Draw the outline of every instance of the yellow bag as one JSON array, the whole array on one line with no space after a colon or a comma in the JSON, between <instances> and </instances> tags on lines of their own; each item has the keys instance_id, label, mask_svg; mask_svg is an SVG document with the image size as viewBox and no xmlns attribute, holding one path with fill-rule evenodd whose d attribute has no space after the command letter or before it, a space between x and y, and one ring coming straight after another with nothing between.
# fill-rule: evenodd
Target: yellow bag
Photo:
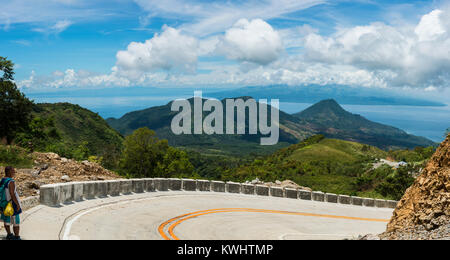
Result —
<instances>
[{"instance_id":1,"label":"yellow bag","mask_svg":"<svg viewBox=\"0 0 450 260\"><path fill-rule=\"evenodd\" d=\"M9 202L6 207L3 213L4 216L9 217L13 216L14 215L14 211L13 206L11 202Z\"/></svg>"}]
</instances>

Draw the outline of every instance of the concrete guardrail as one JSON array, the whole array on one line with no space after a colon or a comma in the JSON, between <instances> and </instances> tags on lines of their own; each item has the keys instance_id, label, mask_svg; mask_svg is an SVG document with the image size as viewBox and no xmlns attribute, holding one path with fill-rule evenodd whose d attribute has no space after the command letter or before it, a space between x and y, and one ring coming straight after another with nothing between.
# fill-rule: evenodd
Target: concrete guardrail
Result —
<instances>
[{"instance_id":1,"label":"concrete guardrail","mask_svg":"<svg viewBox=\"0 0 450 260\"><path fill-rule=\"evenodd\" d=\"M39 196L32 196L34 197L29 197L22 200L21 201L21 207L23 211L25 211L34 207L40 204L40 200Z\"/></svg>"},{"instance_id":2,"label":"concrete guardrail","mask_svg":"<svg viewBox=\"0 0 450 260\"><path fill-rule=\"evenodd\" d=\"M33 205L40 201L41 204L53 207L88 199L111 197L136 193L153 192L176 191L222 192L237 194L243 194L259 196L268 196L293 199L318 201L322 202L343 204L359 206L385 208L396 208L397 201L355 197L356 196L341 195L316 191L310 191L290 188L270 187L262 185L244 184L232 182L169 178L148 178L144 179L127 179L104 181L75 182L45 185L40 188L40 197L32 197L25 203L29 208L28 204Z\"/></svg>"}]
</instances>

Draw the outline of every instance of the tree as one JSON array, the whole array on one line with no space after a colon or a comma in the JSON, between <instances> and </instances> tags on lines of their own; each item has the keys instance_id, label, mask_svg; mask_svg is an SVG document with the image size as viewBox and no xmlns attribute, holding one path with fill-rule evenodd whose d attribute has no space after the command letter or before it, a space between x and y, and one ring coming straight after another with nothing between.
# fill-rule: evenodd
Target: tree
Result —
<instances>
[{"instance_id":1,"label":"tree","mask_svg":"<svg viewBox=\"0 0 450 260\"><path fill-rule=\"evenodd\" d=\"M146 128L140 128L136 130L130 135L125 138L124 145L124 150L120 164L120 167L123 172L134 177L156 177L157 174L156 169L158 167L158 163L162 162L169 147L167 140L159 140L156 136L155 132L145 127Z\"/></svg>"},{"instance_id":2,"label":"tree","mask_svg":"<svg viewBox=\"0 0 450 260\"><path fill-rule=\"evenodd\" d=\"M90 151L88 147L88 143L89 144L87 141L83 141L77 148L73 150L73 158L76 160L80 161L88 159L89 155L90 155Z\"/></svg>"},{"instance_id":3,"label":"tree","mask_svg":"<svg viewBox=\"0 0 450 260\"><path fill-rule=\"evenodd\" d=\"M381 183L377 186L376 190L381 194L386 197L390 197L396 200L400 200L405 192L407 188L409 188L413 183L415 179L411 176L410 172L414 170L412 166L407 166L403 167L399 167L395 173L389 176Z\"/></svg>"},{"instance_id":4,"label":"tree","mask_svg":"<svg viewBox=\"0 0 450 260\"><path fill-rule=\"evenodd\" d=\"M60 140L61 136L56 128L54 118L50 117L45 119L40 117L34 117L31 121L27 127L23 128L22 132L17 134L14 142L23 147L27 147L31 150L44 150L48 144L56 140Z\"/></svg>"},{"instance_id":5,"label":"tree","mask_svg":"<svg viewBox=\"0 0 450 260\"><path fill-rule=\"evenodd\" d=\"M13 65L12 61L8 60L5 58L0 56L0 71L3 71L3 74L1 78L0 76L0 82L5 81L12 81L13 79L14 72L13 67L14 69L14 63Z\"/></svg>"},{"instance_id":6,"label":"tree","mask_svg":"<svg viewBox=\"0 0 450 260\"><path fill-rule=\"evenodd\" d=\"M126 137L124 143L124 150L120 164L121 172L127 175L135 177L195 177L193 165L190 162L186 152L180 150L169 146L167 140L159 140L156 136L155 132L147 128L141 128L134 131L131 135Z\"/></svg>"},{"instance_id":7,"label":"tree","mask_svg":"<svg viewBox=\"0 0 450 260\"><path fill-rule=\"evenodd\" d=\"M194 167L190 162L186 153L186 152L180 150L172 147L169 147L162 161L158 163L158 167L157 165L156 172L157 176L162 177L168 178L175 177L179 178L188 177L188 178L193 176Z\"/></svg>"},{"instance_id":8,"label":"tree","mask_svg":"<svg viewBox=\"0 0 450 260\"><path fill-rule=\"evenodd\" d=\"M16 134L22 129L28 126L31 120L31 114L33 102L26 98L24 94L20 92L15 83L9 80L4 80L3 77L0 81L0 139L6 139L8 145L13 141ZM10 71L9 75L12 75Z\"/></svg>"}]
</instances>

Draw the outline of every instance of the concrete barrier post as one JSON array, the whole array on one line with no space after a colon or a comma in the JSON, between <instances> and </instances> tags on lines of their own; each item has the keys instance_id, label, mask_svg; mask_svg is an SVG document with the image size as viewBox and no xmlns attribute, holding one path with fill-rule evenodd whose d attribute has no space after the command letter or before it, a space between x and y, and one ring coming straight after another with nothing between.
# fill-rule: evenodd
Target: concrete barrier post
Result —
<instances>
[{"instance_id":1,"label":"concrete barrier post","mask_svg":"<svg viewBox=\"0 0 450 260\"><path fill-rule=\"evenodd\" d=\"M121 180L120 183L120 192L122 195L131 194L132 192L132 180L128 180L128 179L126 180Z\"/></svg>"},{"instance_id":2,"label":"concrete barrier post","mask_svg":"<svg viewBox=\"0 0 450 260\"><path fill-rule=\"evenodd\" d=\"M218 192L225 192L225 183L221 181L211 181L211 191Z\"/></svg>"},{"instance_id":3,"label":"concrete barrier post","mask_svg":"<svg viewBox=\"0 0 450 260\"><path fill-rule=\"evenodd\" d=\"M256 195L263 196L269 196L269 187L264 185L256 185L255 190L256 188Z\"/></svg>"},{"instance_id":4,"label":"concrete barrier post","mask_svg":"<svg viewBox=\"0 0 450 260\"><path fill-rule=\"evenodd\" d=\"M108 180L110 181L106 181L107 185L108 192L108 195L113 196L119 196L120 194L121 189L120 186L120 180Z\"/></svg>"},{"instance_id":5,"label":"concrete barrier post","mask_svg":"<svg viewBox=\"0 0 450 260\"><path fill-rule=\"evenodd\" d=\"M338 196L336 194L330 193L326 193L325 196L325 201L331 203L337 203Z\"/></svg>"},{"instance_id":6,"label":"concrete barrier post","mask_svg":"<svg viewBox=\"0 0 450 260\"><path fill-rule=\"evenodd\" d=\"M99 198L103 198L108 196L108 184L104 181L100 181L96 182L96 196Z\"/></svg>"},{"instance_id":7,"label":"concrete barrier post","mask_svg":"<svg viewBox=\"0 0 450 260\"><path fill-rule=\"evenodd\" d=\"M78 202L83 200L84 196L84 186L82 182L73 182L72 195L73 201Z\"/></svg>"},{"instance_id":8,"label":"concrete barrier post","mask_svg":"<svg viewBox=\"0 0 450 260\"><path fill-rule=\"evenodd\" d=\"M150 178L146 178L144 179L145 185L145 191L148 192L154 192L155 190L154 179Z\"/></svg>"},{"instance_id":9,"label":"concrete barrier post","mask_svg":"<svg viewBox=\"0 0 450 260\"><path fill-rule=\"evenodd\" d=\"M186 191L196 191L197 189L197 181L192 179L183 179L182 182L182 189Z\"/></svg>"},{"instance_id":10,"label":"concrete barrier post","mask_svg":"<svg viewBox=\"0 0 450 260\"><path fill-rule=\"evenodd\" d=\"M59 184L60 188L59 201L60 204L66 204L72 202L73 200L72 194L73 190L73 184L71 183L62 183L64 184Z\"/></svg>"},{"instance_id":11,"label":"concrete barrier post","mask_svg":"<svg viewBox=\"0 0 450 260\"><path fill-rule=\"evenodd\" d=\"M38 196L34 196L26 198L21 201L21 207L23 211L25 211L30 209L40 204L40 197Z\"/></svg>"},{"instance_id":12,"label":"concrete barrier post","mask_svg":"<svg viewBox=\"0 0 450 260\"><path fill-rule=\"evenodd\" d=\"M174 191L180 191L182 188L182 180L178 178L170 178L169 181L169 190Z\"/></svg>"},{"instance_id":13,"label":"concrete barrier post","mask_svg":"<svg viewBox=\"0 0 450 260\"><path fill-rule=\"evenodd\" d=\"M297 199L298 199L298 191L297 189L289 188L285 188L285 190L286 198Z\"/></svg>"},{"instance_id":14,"label":"concrete barrier post","mask_svg":"<svg viewBox=\"0 0 450 260\"><path fill-rule=\"evenodd\" d=\"M211 191L211 184L209 180L197 180L197 187L199 191Z\"/></svg>"},{"instance_id":15,"label":"concrete barrier post","mask_svg":"<svg viewBox=\"0 0 450 260\"><path fill-rule=\"evenodd\" d=\"M387 200L387 207L390 208L395 209L397 206L398 202L393 200Z\"/></svg>"},{"instance_id":16,"label":"concrete barrier post","mask_svg":"<svg viewBox=\"0 0 450 260\"><path fill-rule=\"evenodd\" d=\"M368 198L364 198L363 201L363 205L367 207L374 207L375 205L375 199Z\"/></svg>"},{"instance_id":17,"label":"concrete barrier post","mask_svg":"<svg viewBox=\"0 0 450 260\"><path fill-rule=\"evenodd\" d=\"M299 190L298 193L299 199L304 200L312 200L312 193L311 191L303 190Z\"/></svg>"},{"instance_id":18,"label":"concrete barrier post","mask_svg":"<svg viewBox=\"0 0 450 260\"><path fill-rule=\"evenodd\" d=\"M312 198L315 202L316 201L324 202L325 198L325 194L323 192L317 191L313 191L312 194Z\"/></svg>"},{"instance_id":19,"label":"concrete barrier post","mask_svg":"<svg viewBox=\"0 0 450 260\"><path fill-rule=\"evenodd\" d=\"M154 180L155 190L158 191L168 191L169 185L169 180L164 178L155 178Z\"/></svg>"},{"instance_id":20,"label":"concrete barrier post","mask_svg":"<svg viewBox=\"0 0 450 260\"><path fill-rule=\"evenodd\" d=\"M243 194L253 195L255 194L256 186L252 184L242 184L241 189Z\"/></svg>"},{"instance_id":21,"label":"concrete barrier post","mask_svg":"<svg viewBox=\"0 0 450 260\"><path fill-rule=\"evenodd\" d=\"M145 189L145 181L142 179L132 179L132 189L134 193L144 193Z\"/></svg>"},{"instance_id":22,"label":"concrete barrier post","mask_svg":"<svg viewBox=\"0 0 450 260\"><path fill-rule=\"evenodd\" d=\"M351 197L346 195L338 195L338 203L343 204L351 204Z\"/></svg>"},{"instance_id":23,"label":"concrete barrier post","mask_svg":"<svg viewBox=\"0 0 450 260\"><path fill-rule=\"evenodd\" d=\"M363 204L363 198L354 196L351 196L351 204L353 205L362 206Z\"/></svg>"},{"instance_id":24,"label":"concrete barrier post","mask_svg":"<svg viewBox=\"0 0 450 260\"><path fill-rule=\"evenodd\" d=\"M161 187L160 191L168 191L169 184L169 180L165 178L164 177L161 181L160 189Z\"/></svg>"},{"instance_id":25,"label":"concrete barrier post","mask_svg":"<svg viewBox=\"0 0 450 260\"><path fill-rule=\"evenodd\" d=\"M89 181L91 182L86 182L83 184L83 188L84 196L86 199L92 199L96 198L97 193L96 188L96 182L94 181Z\"/></svg>"},{"instance_id":26,"label":"concrete barrier post","mask_svg":"<svg viewBox=\"0 0 450 260\"><path fill-rule=\"evenodd\" d=\"M283 188L279 187L270 187L270 196L277 197L284 197L284 192Z\"/></svg>"},{"instance_id":27,"label":"concrete barrier post","mask_svg":"<svg viewBox=\"0 0 450 260\"><path fill-rule=\"evenodd\" d=\"M44 185L40 187L40 203L44 205L51 206L58 206L59 204L59 197L60 189L58 185L54 184L49 184L51 185Z\"/></svg>"},{"instance_id":28,"label":"concrete barrier post","mask_svg":"<svg viewBox=\"0 0 450 260\"><path fill-rule=\"evenodd\" d=\"M375 206L381 208L386 208L387 206L387 201L385 200L380 199L376 199L375 202Z\"/></svg>"},{"instance_id":29,"label":"concrete barrier post","mask_svg":"<svg viewBox=\"0 0 450 260\"><path fill-rule=\"evenodd\" d=\"M231 193L241 193L241 185L240 183L228 182L226 184L226 192Z\"/></svg>"}]
</instances>

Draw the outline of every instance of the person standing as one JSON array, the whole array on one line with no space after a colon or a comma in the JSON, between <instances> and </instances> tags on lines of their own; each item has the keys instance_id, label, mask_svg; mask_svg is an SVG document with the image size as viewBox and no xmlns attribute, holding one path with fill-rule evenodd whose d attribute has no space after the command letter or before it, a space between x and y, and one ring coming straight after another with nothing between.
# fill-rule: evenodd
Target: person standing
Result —
<instances>
[{"instance_id":1,"label":"person standing","mask_svg":"<svg viewBox=\"0 0 450 260\"><path fill-rule=\"evenodd\" d=\"M4 223L5 230L7 231L7 235L6 240L21 240L20 235L20 215L22 212L21 206L20 199L17 192L16 185L14 178L16 173L14 168L8 165L5 169L5 176L0 183L0 187L4 187L5 196L7 201L11 201L14 209L14 213L13 216L4 216L3 211L1 213L1 219ZM13 227L14 235L11 231L11 224Z\"/></svg>"}]
</instances>

